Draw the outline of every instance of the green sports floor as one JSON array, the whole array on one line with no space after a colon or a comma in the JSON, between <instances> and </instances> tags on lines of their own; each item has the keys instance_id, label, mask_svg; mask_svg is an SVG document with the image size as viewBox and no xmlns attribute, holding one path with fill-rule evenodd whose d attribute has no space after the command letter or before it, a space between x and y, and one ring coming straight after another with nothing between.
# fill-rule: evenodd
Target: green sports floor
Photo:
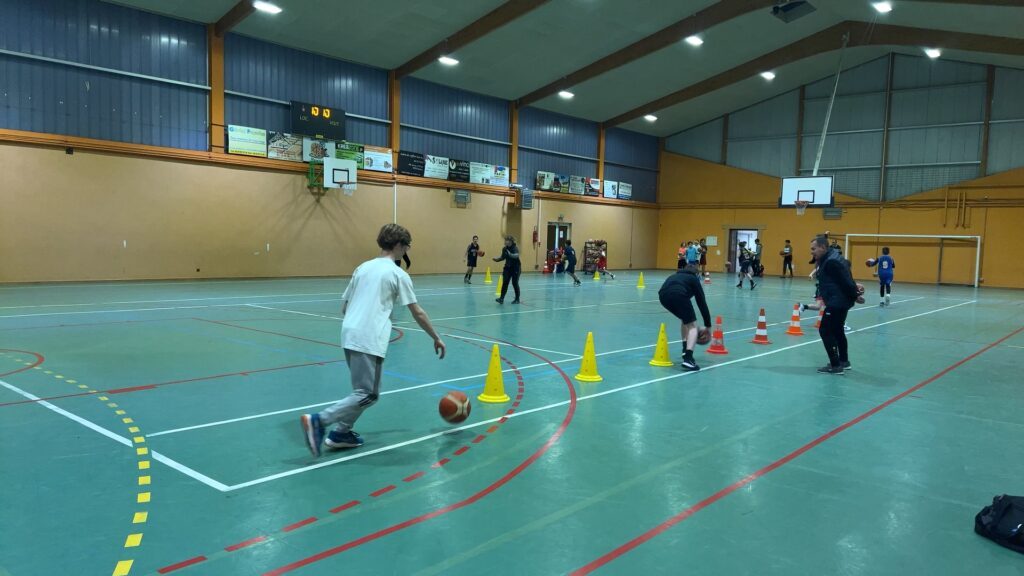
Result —
<instances>
[{"instance_id":1,"label":"green sports floor","mask_svg":"<svg viewBox=\"0 0 1024 576\"><path fill-rule=\"evenodd\" d=\"M895 284L892 307L878 308L876 291L848 317L852 371L841 377L815 373L827 359L813 329L815 313L804 313L805 337L785 335L794 302L808 299L814 287L805 279L768 278L753 292L718 274L707 288L712 314L724 318L726 357L698 352L699 373L649 366L660 323L667 324L673 359L679 360L678 323L657 303L657 290L668 271L645 271L647 289L636 288L636 271L576 288L564 277L524 275L522 306L494 303L494 285L462 285L461 275L413 277L420 302L445 336L450 356L440 361L405 309L398 312L380 400L358 423L365 447L312 459L302 442L297 416L346 396L350 383L339 342L339 279L70 284L0 287L0 575L521 574L667 574L750 575L1024 574L1024 558L973 534L973 516L998 493L1024 493L1024 392L1024 292ZM478 403L493 342L501 345L507 404ZM474 399L470 420L456 428L438 418L436 403L449 390L462 390ZM602 383L575 382L587 332L593 331ZM770 345L750 344L761 307L766 308Z\"/></svg>"}]
</instances>

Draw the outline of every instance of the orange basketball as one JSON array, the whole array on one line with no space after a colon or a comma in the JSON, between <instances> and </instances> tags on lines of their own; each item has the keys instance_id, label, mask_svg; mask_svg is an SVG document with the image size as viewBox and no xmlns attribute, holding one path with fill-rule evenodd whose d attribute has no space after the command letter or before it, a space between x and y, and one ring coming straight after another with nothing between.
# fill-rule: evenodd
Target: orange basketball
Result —
<instances>
[{"instance_id":1,"label":"orange basketball","mask_svg":"<svg viewBox=\"0 0 1024 576\"><path fill-rule=\"evenodd\" d=\"M480 249L477 253L478 257L482 257L485 256L485 251L481 250Z\"/></svg>"},{"instance_id":2,"label":"orange basketball","mask_svg":"<svg viewBox=\"0 0 1024 576\"><path fill-rule=\"evenodd\" d=\"M439 413L443 419L449 423L456 424L465 421L469 416L471 409L471 405L469 400L465 394L459 391L449 391L441 400L438 407Z\"/></svg>"},{"instance_id":3,"label":"orange basketball","mask_svg":"<svg viewBox=\"0 0 1024 576\"><path fill-rule=\"evenodd\" d=\"M701 328L698 330L697 341L696 339L697 344L702 345L707 345L711 340L712 335L710 330L706 328Z\"/></svg>"},{"instance_id":4,"label":"orange basketball","mask_svg":"<svg viewBox=\"0 0 1024 576\"><path fill-rule=\"evenodd\" d=\"M865 263L867 267L874 267L876 263L876 259L872 258L868 258Z\"/></svg>"}]
</instances>

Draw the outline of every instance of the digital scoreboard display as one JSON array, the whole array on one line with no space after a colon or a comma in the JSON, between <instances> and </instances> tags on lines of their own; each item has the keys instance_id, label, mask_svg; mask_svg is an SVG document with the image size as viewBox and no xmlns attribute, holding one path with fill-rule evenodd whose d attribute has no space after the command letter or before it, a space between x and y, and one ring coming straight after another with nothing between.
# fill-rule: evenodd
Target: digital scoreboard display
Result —
<instances>
[{"instance_id":1,"label":"digital scoreboard display","mask_svg":"<svg viewBox=\"0 0 1024 576\"><path fill-rule=\"evenodd\" d=\"M291 101L291 132L317 139L323 139L341 141L345 141L345 110L296 101Z\"/></svg>"}]
</instances>

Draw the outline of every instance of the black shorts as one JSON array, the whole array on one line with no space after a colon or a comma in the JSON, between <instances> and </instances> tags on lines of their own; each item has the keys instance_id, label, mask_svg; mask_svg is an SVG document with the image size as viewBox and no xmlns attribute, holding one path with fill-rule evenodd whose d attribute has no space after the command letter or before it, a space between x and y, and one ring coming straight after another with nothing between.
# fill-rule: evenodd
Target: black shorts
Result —
<instances>
[{"instance_id":1,"label":"black shorts","mask_svg":"<svg viewBox=\"0 0 1024 576\"><path fill-rule=\"evenodd\" d=\"M475 257L468 257L467 260L467 266L470 267L476 267L477 265L477 258Z\"/></svg>"},{"instance_id":2,"label":"black shorts","mask_svg":"<svg viewBox=\"0 0 1024 576\"><path fill-rule=\"evenodd\" d=\"M679 292L659 292L659 299L662 305L671 313L683 322L688 324L696 322L696 315L691 301L691 297Z\"/></svg>"},{"instance_id":3,"label":"black shorts","mask_svg":"<svg viewBox=\"0 0 1024 576\"><path fill-rule=\"evenodd\" d=\"M574 274L575 272L576 264L577 263L573 262L572 263L568 263L566 266L566 272L570 274Z\"/></svg>"},{"instance_id":4,"label":"black shorts","mask_svg":"<svg viewBox=\"0 0 1024 576\"><path fill-rule=\"evenodd\" d=\"M741 273L746 273L750 271L751 267L751 262L749 261L741 261L740 264L740 269Z\"/></svg>"}]
</instances>

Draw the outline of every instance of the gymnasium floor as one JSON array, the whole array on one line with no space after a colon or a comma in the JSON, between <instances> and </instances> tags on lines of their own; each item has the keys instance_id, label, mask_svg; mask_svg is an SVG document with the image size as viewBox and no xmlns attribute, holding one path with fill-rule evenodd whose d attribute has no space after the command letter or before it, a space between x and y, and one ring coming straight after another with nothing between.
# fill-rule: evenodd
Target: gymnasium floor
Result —
<instances>
[{"instance_id":1,"label":"gymnasium floor","mask_svg":"<svg viewBox=\"0 0 1024 576\"><path fill-rule=\"evenodd\" d=\"M637 289L635 271L575 288L563 277L524 275L522 306L496 305L493 285L464 286L459 275L414 277L420 302L444 333L450 356L440 362L405 310L398 312L381 401L358 422L365 447L312 460L301 441L297 415L347 395L350 384L338 341L340 279L312 279L9 286L0 291L0 574L416 574L622 574L1006 574L1024 574L1024 559L973 534L973 515L996 494L1023 492L1024 462L1019 453L1024 414L1020 369L1024 355L1024 297L1017 291L896 284L893 307L881 309L870 285L869 304L849 313L852 372L842 377L815 374L826 359L807 312L803 338L784 334L793 304L813 291L809 281L769 278L753 293L716 274L707 289L712 312L724 318L728 356L697 355L701 373L648 366L661 321L667 323L673 359L679 360L678 325L656 301L666 271L646 271L646 290ZM509 404L474 403L471 418L458 429L441 422L435 405L447 390L482 391L492 341L501 342ZM587 331L593 331L603 383L586 384L574 381ZM770 346L750 344L759 307L767 308Z\"/></svg>"}]
</instances>

